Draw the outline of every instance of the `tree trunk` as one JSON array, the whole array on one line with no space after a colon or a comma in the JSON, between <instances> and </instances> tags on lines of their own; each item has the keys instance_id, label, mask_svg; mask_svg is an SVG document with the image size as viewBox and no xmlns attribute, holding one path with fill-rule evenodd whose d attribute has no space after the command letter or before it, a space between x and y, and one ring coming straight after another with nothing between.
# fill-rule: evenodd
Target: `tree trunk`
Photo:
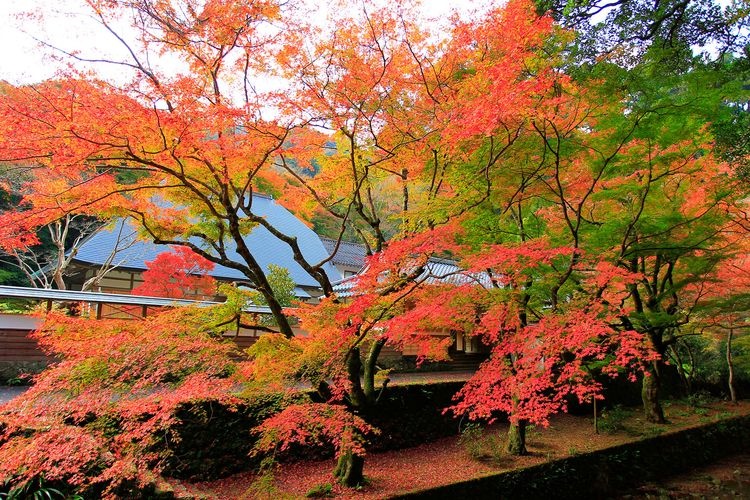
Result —
<instances>
[{"instance_id":1,"label":"tree trunk","mask_svg":"<svg viewBox=\"0 0 750 500\"><path fill-rule=\"evenodd\" d=\"M374 381L375 375L377 371L377 360L382 349L385 343L384 339L373 340L365 360L363 374L363 391L367 399L368 406L373 406L376 402L375 388Z\"/></svg>"},{"instance_id":2,"label":"tree trunk","mask_svg":"<svg viewBox=\"0 0 750 500\"><path fill-rule=\"evenodd\" d=\"M348 378L351 385L349 392L349 401L354 413L365 414L369 408L368 399L362 388L360 374L362 367L359 347L353 347L347 355L346 362ZM356 455L349 451L345 451L339 458L333 473L336 479L339 483L348 487L355 487L363 483L364 478L363 474L364 460L363 456Z\"/></svg>"},{"instance_id":3,"label":"tree trunk","mask_svg":"<svg viewBox=\"0 0 750 500\"><path fill-rule=\"evenodd\" d=\"M595 396L592 396L593 410L593 419L595 434L599 434L598 410L597 406L597 400Z\"/></svg>"},{"instance_id":4,"label":"tree trunk","mask_svg":"<svg viewBox=\"0 0 750 500\"><path fill-rule=\"evenodd\" d=\"M348 354L346 359L347 373L350 384L349 396L349 400L352 408L359 413L365 412L367 406L367 398L365 393L362 388L361 378L361 372L362 364L360 356L360 351L359 347L353 347Z\"/></svg>"},{"instance_id":5,"label":"tree trunk","mask_svg":"<svg viewBox=\"0 0 750 500\"><path fill-rule=\"evenodd\" d=\"M349 451L339 457L334 473L336 480L341 484L348 487L355 487L363 484L364 480L363 470L364 462L364 458Z\"/></svg>"},{"instance_id":6,"label":"tree trunk","mask_svg":"<svg viewBox=\"0 0 750 500\"><path fill-rule=\"evenodd\" d=\"M526 423L524 420L520 420L515 424L511 422L507 436L506 451L512 455L524 455L528 454L525 444L526 432Z\"/></svg>"},{"instance_id":7,"label":"tree trunk","mask_svg":"<svg viewBox=\"0 0 750 500\"><path fill-rule=\"evenodd\" d=\"M284 312L283 307L278 301L272 292L267 292L263 289L259 289L265 300L279 328L281 334L290 339L294 337L295 335L288 318Z\"/></svg>"},{"instance_id":8,"label":"tree trunk","mask_svg":"<svg viewBox=\"0 0 750 500\"><path fill-rule=\"evenodd\" d=\"M53 242L56 246L57 255L56 256L57 262L53 271L53 280L58 288L61 290L66 290L66 285L64 281L63 276L66 267L65 250L65 241L70 223L70 213L65 218L65 226L60 219L54 223L54 229L50 227L50 232Z\"/></svg>"},{"instance_id":9,"label":"tree trunk","mask_svg":"<svg viewBox=\"0 0 750 500\"><path fill-rule=\"evenodd\" d=\"M674 357L675 365L677 369L678 374L682 383L685 392L685 396L689 396L692 392L691 382L689 376L685 371L683 362L678 350L677 346L676 344L671 346L671 351Z\"/></svg>"},{"instance_id":10,"label":"tree trunk","mask_svg":"<svg viewBox=\"0 0 750 500\"><path fill-rule=\"evenodd\" d=\"M736 403L737 400L736 395L736 391L734 385L734 369L733 365L732 352L733 328L729 328L727 334L726 357L728 369L728 387L729 389L731 402Z\"/></svg>"},{"instance_id":11,"label":"tree trunk","mask_svg":"<svg viewBox=\"0 0 750 500\"><path fill-rule=\"evenodd\" d=\"M660 379L660 372L659 361L655 361L651 366L644 374L642 385L642 398L645 416L647 422L660 423L665 423L665 420L659 397Z\"/></svg>"},{"instance_id":12,"label":"tree trunk","mask_svg":"<svg viewBox=\"0 0 750 500\"><path fill-rule=\"evenodd\" d=\"M364 383L361 379L361 374L363 367L360 348L356 347L351 348L345 361L347 369L347 375L350 383L349 402L353 411L363 417L369 413L377 402L377 398L374 383L374 375L377 370L376 361L386 340L374 340L368 351L364 365ZM334 471L334 476L339 483L348 487L355 487L362 484L364 479L363 470L365 458L348 451L340 456Z\"/></svg>"}]
</instances>

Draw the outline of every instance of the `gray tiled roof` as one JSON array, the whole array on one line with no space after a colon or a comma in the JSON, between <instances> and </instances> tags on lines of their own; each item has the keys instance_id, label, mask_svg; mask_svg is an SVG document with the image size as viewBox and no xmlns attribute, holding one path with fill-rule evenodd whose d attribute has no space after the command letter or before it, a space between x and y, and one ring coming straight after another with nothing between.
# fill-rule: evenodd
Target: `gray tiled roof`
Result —
<instances>
[{"instance_id":1,"label":"gray tiled roof","mask_svg":"<svg viewBox=\"0 0 750 500\"><path fill-rule=\"evenodd\" d=\"M146 270L146 261L152 261L161 253L169 251L169 247L155 244L149 241L136 241L134 221L124 219L95 233L82 244L76 256L77 261L94 265L103 265L120 236L131 244L118 252L114 262L119 263L119 267L141 270ZM309 262L315 264L328 257L328 253L317 235L290 212L269 197L261 195L254 195L252 208L254 213L265 218L277 229L286 235L296 237L303 254ZM318 282L307 273L299 264L294 261L292 252L288 245L274 236L265 227L257 226L245 237L245 242L260 265L267 270L270 263L288 269L292 278L298 286L309 287L319 287ZM217 265L210 274L216 278L228 280L248 280L245 276L237 270ZM322 267L332 281L338 278L339 274L333 265L329 262ZM242 262L241 258L236 251L236 247L231 241L227 241L227 253L230 258ZM195 238L194 243L199 244L199 240Z\"/></svg>"},{"instance_id":2,"label":"gray tiled roof","mask_svg":"<svg viewBox=\"0 0 750 500\"><path fill-rule=\"evenodd\" d=\"M428 284L451 284L455 285L474 284L480 285L489 289L492 285L490 277L485 273L469 273L461 269L456 262L452 260L433 257L426 263L424 271L414 280ZM352 276L335 283L333 289L339 297L348 297L356 294L357 280L357 276Z\"/></svg>"},{"instance_id":3,"label":"gray tiled roof","mask_svg":"<svg viewBox=\"0 0 750 500\"><path fill-rule=\"evenodd\" d=\"M359 268L364 266L366 254L366 246L353 242L341 241L335 255L333 257L332 261L334 264ZM321 237L321 241L330 255L336 247L336 240L327 238Z\"/></svg>"}]
</instances>

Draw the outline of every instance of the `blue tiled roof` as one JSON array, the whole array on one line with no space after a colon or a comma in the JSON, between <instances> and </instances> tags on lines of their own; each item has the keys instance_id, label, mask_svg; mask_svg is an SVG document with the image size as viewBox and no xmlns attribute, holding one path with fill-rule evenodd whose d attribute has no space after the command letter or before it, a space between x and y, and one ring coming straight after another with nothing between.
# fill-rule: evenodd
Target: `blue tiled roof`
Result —
<instances>
[{"instance_id":1,"label":"blue tiled roof","mask_svg":"<svg viewBox=\"0 0 750 500\"><path fill-rule=\"evenodd\" d=\"M366 249L364 245L353 242L344 241L340 241L336 253L332 259L332 263L361 268L365 265ZM322 242L329 254L332 254L336 247L337 240L321 237Z\"/></svg>"},{"instance_id":2,"label":"blue tiled roof","mask_svg":"<svg viewBox=\"0 0 750 500\"><path fill-rule=\"evenodd\" d=\"M78 261L94 265L103 265L118 241L118 237L123 240L118 247L127 247L118 252L113 262L124 268L137 269L147 269L146 262L154 260L160 253L169 251L169 247L155 244L149 241L136 241L136 231L133 221L124 219L95 233L81 245L75 258ZM269 197L261 195L254 195L252 208L254 213L265 218L278 230L286 235L296 237L301 250L308 261L315 264L327 258L328 253L317 235L294 215ZM256 226L245 238L245 242L260 266L267 270L271 263L288 269L292 278L298 286L309 287L319 287L318 282L307 273L293 258L293 253L286 243L278 239L262 226ZM217 265L211 273L215 278L229 280L247 280L247 277L237 270ZM226 241L228 258L242 262L232 241ZM333 282L340 275L329 261L322 267ZM194 243L199 244L199 240L195 238Z\"/></svg>"}]
</instances>

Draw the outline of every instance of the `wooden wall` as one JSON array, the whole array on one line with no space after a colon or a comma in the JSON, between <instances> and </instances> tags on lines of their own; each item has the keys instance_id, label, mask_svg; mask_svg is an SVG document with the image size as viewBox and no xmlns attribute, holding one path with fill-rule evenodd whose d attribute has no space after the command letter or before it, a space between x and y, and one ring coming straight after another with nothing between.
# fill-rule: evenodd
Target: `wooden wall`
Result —
<instances>
[{"instance_id":1,"label":"wooden wall","mask_svg":"<svg viewBox=\"0 0 750 500\"><path fill-rule=\"evenodd\" d=\"M4 329L0 329L0 362L25 362L48 361L49 359L39 348L36 341L29 337L30 330Z\"/></svg>"},{"instance_id":2,"label":"wooden wall","mask_svg":"<svg viewBox=\"0 0 750 500\"><path fill-rule=\"evenodd\" d=\"M16 329L0 328L0 363L5 362L48 362L52 360L43 353L34 339L29 336L32 330L26 329ZM257 336L243 335L236 336L232 335L228 335L238 346L241 349L246 349L255 343Z\"/></svg>"}]
</instances>

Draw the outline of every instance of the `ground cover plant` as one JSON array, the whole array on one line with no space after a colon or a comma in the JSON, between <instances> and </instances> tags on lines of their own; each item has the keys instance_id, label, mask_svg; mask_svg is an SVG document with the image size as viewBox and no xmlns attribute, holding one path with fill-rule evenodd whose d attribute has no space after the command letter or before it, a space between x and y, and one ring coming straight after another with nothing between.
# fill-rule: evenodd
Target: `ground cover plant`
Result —
<instances>
[{"instance_id":1,"label":"ground cover plant","mask_svg":"<svg viewBox=\"0 0 750 500\"><path fill-rule=\"evenodd\" d=\"M699 333L724 336L730 377L734 374L732 351L747 328L748 183L746 149L733 143L747 115L747 13L741 5L669 1L650 12L643 3L509 1L493 3L470 19L452 18L444 27L422 22L410 3L335 10L325 28L318 26L297 2L198 0L82 0L97 25L124 46L125 59L105 59L93 53L68 52L73 63L57 79L30 85L3 85L0 94L0 162L25 175L18 207L0 215L0 246L9 251L35 244L39 228L73 217L130 218L143 238L182 249L154 262L144 290L171 296L211 292L212 284L195 275L217 264L240 272L249 295L225 286L226 303L212 308L168 312L137 322L98 322L51 313L39 337L60 359L7 415L0 448L10 486L43 480L110 495L155 484L160 464L141 442L170 422L177 405L206 398L230 402L238 389L262 397L306 383L316 391L313 400L292 401L258 427L259 455L326 443L336 449L334 475L317 489L324 495L328 481L359 488L364 483L367 442L388 398L388 373L377 363L384 347L416 350L418 361L446 359L452 342L461 338L489 356L447 411L485 423L508 416L510 424L504 446L513 454L525 454L527 426L545 424L572 404L600 400L607 377L641 377L644 419L661 425L666 421L660 398L667 358ZM320 221L335 238L357 234L369 253L364 271L336 289L326 269L329 259L310 261L302 243L253 208L256 193L269 194L310 222ZM263 268L244 238L256 228L275 237L320 287L320 303L290 306L291 289L277 270ZM242 305L247 300L268 306L272 318L253 325L266 332L241 363L220 334L229 324L243 324ZM97 63L128 70L119 80L96 74ZM75 454L40 456L62 443L76 448ZM260 81L285 81L283 89L261 90ZM696 359L677 361L682 374L697 368ZM298 319L306 335L296 337L292 326ZM594 14L608 8L606 22L598 23ZM718 54L690 48L710 43ZM117 435L105 418L113 408ZM111 454L102 443L117 444Z\"/></svg>"}]
</instances>

